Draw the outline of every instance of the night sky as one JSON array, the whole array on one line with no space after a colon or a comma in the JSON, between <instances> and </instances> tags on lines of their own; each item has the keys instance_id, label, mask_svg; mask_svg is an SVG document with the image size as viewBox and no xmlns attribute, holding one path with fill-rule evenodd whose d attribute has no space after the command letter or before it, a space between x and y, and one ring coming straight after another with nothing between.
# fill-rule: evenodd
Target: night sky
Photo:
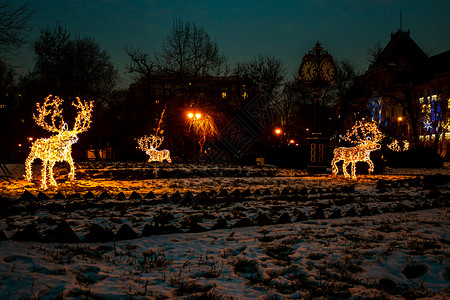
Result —
<instances>
[{"instance_id":1,"label":"night sky","mask_svg":"<svg viewBox=\"0 0 450 300\"><path fill-rule=\"evenodd\" d=\"M127 87L130 82L129 75L124 71L129 59L124 50L127 46L141 49L150 53L160 49L162 42L170 30L174 20L194 22L216 39L220 48L228 58L232 67L237 62L246 62L259 53L268 53L282 60L288 71L288 75L296 74L302 57L307 51L311 50L317 40L338 60L347 59L356 64L362 72L368 68L367 50L379 40L383 47L389 40L391 32L396 31L400 25L400 9L403 13L403 29L409 29L414 40L430 56L450 49L450 1L364 0L296 0L279 1L263 0L182 1L122 0L41 0L30 2L36 12L33 19L33 30L28 37L32 42L38 37L40 29L47 26L54 27L59 20L73 36L88 37L94 38L101 48L108 51L114 64L119 68L122 79L121 87ZM33 65L32 54L27 46L23 51L23 57L14 59L14 64L20 66L19 71L23 73L31 69Z\"/></svg>"}]
</instances>

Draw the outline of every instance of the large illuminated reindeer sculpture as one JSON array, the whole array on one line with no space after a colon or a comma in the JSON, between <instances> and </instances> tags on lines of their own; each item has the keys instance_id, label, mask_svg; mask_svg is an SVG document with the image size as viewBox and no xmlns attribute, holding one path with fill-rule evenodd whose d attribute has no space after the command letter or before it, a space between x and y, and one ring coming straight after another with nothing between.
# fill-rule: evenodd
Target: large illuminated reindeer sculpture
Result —
<instances>
[{"instance_id":1,"label":"large illuminated reindeer sculpture","mask_svg":"<svg viewBox=\"0 0 450 300\"><path fill-rule=\"evenodd\" d=\"M366 162L369 166L369 173L374 172L374 165L370 158L370 153L381 148L379 143L383 136L376 123L372 122L365 122L357 121L350 131L349 129L343 139L357 145L353 147L339 147L334 150L334 157L332 161L332 172L335 176L338 172L338 168L336 163L342 160L343 164L342 168L345 177L348 178L350 175L347 170L347 166L351 163L351 175L352 179L356 179L356 162Z\"/></svg>"},{"instance_id":2,"label":"large illuminated reindeer sculpture","mask_svg":"<svg viewBox=\"0 0 450 300\"><path fill-rule=\"evenodd\" d=\"M163 160L167 160L167 162L171 163L170 152L169 150L156 150L161 144L165 138L153 135L149 135L151 136L147 136L141 137L138 141L139 149L146 152L147 155L149 155L149 159L148 162L159 161L157 162L162 162Z\"/></svg>"},{"instance_id":3,"label":"large illuminated reindeer sculpture","mask_svg":"<svg viewBox=\"0 0 450 300\"><path fill-rule=\"evenodd\" d=\"M47 130L57 134L47 138L37 139L33 144L29 155L25 162L26 168L26 172L25 176L26 180L31 181L32 177L32 163L37 158L42 160L42 168L41 189L47 189L47 168L50 185L55 186L57 185L53 175L53 168L56 162L61 162L65 161L69 163L70 167L69 180L75 179L75 169L73 160L71 155L72 145L78 141L77 135L88 130L91 122L90 118L93 108L93 102L82 101L77 96L75 101L71 104L78 109L73 130L68 130L68 125L63 121L61 104L63 103L63 99L49 95L45 100L43 104L36 103L37 109L39 116L33 115L35 120L38 125ZM51 124L47 123L46 119L51 113Z\"/></svg>"}]
</instances>

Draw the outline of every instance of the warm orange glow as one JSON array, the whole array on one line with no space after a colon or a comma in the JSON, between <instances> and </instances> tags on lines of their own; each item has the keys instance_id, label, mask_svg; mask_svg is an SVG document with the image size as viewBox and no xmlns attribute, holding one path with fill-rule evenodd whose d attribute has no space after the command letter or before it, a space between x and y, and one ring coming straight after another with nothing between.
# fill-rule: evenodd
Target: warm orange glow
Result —
<instances>
[{"instance_id":1,"label":"warm orange glow","mask_svg":"<svg viewBox=\"0 0 450 300\"><path fill-rule=\"evenodd\" d=\"M276 134L278 135L282 133L282 130L280 128L276 128L275 131Z\"/></svg>"},{"instance_id":2,"label":"warm orange glow","mask_svg":"<svg viewBox=\"0 0 450 300\"><path fill-rule=\"evenodd\" d=\"M404 120L403 119L400 115L400 117L398 117L398 121L400 122Z\"/></svg>"},{"instance_id":3,"label":"warm orange glow","mask_svg":"<svg viewBox=\"0 0 450 300\"><path fill-rule=\"evenodd\" d=\"M56 134L48 138L41 138L34 141L31 147L31 151L26 160L26 172L25 177L27 181L32 181L32 164L35 159L40 159L42 164L41 189L47 189L47 179L52 186L58 186L53 175L53 168L56 162L65 162L69 163L70 167L69 179L75 179L75 168L71 153L72 149L72 145L78 141L77 135L88 130L91 123L91 116L93 108L93 102L81 101L79 97L75 97L76 101L71 104L78 110L73 129L69 131L67 123L64 122L62 115L62 110L61 106L63 99L50 95L45 98L44 104L36 103L39 116L33 115L37 124L47 130ZM27 139L31 142L34 138L30 137ZM50 115L51 119L45 119Z\"/></svg>"},{"instance_id":4,"label":"warm orange glow","mask_svg":"<svg viewBox=\"0 0 450 300\"><path fill-rule=\"evenodd\" d=\"M201 118L202 116L202 114L197 112L197 113L194 114L193 112L189 112L187 115L189 119L197 119L197 120Z\"/></svg>"},{"instance_id":5,"label":"warm orange glow","mask_svg":"<svg viewBox=\"0 0 450 300\"><path fill-rule=\"evenodd\" d=\"M214 120L211 116L207 114L203 115L200 113L189 113L194 117L190 117L191 120L188 121L189 129L190 130L192 129L195 135L200 147L200 152L202 152L204 144L208 140L213 140L218 139L219 135L219 131L216 124Z\"/></svg>"},{"instance_id":6,"label":"warm orange glow","mask_svg":"<svg viewBox=\"0 0 450 300\"><path fill-rule=\"evenodd\" d=\"M159 137L154 135L149 135L151 136L147 136L141 137L138 141L139 149L146 152L147 155L149 155L149 159L148 162L154 162L152 161L162 162L163 160L167 160L167 162L171 163L170 152L169 150L158 150L156 149L160 146L164 139L163 137Z\"/></svg>"},{"instance_id":7,"label":"warm orange glow","mask_svg":"<svg viewBox=\"0 0 450 300\"><path fill-rule=\"evenodd\" d=\"M292 138L289 142L292 144L296 143L295 142Z\"/></svg>"},{"instance_id":8,"label":"warm orange glow","mask_svg":"<svg viewBox=\"0 0 450 300\"><path fill-rule=\"evenodd\" d=\"M370 152L378 150L382 147L379 143L382 139L383 135L374 122L365 122L357 121L353 127L349 130L342 139L357 145L353 147L338 147L333 151L334 155L332 162L332 172L334 176L339 172L336 163L342 160L344 165L342 167L345 179L350 177L350 175L347 170L347 166L351 164L351 178L356 180L356 162L366 162L369 166L369 173L374 172L374 165L370 158Z\"/></svg>"}]
</instances>

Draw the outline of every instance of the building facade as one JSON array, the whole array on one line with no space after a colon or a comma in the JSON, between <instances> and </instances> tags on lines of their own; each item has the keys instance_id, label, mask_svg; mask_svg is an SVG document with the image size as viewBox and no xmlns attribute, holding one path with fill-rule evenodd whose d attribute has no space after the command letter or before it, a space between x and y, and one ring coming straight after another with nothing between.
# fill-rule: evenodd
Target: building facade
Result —
<instances>
[{"instance_id":1,"label":"building facade","mask_svg":"<svg viewBox=\"0 0 450 300\"><path fill-rule=\"evenodd\" d=\"M409 31L399 30L391 35L391 39L374 60L362 77L366 87L368 97L366 101L373 120L384 126L389 134L398 139L406 139L415 147L428 147L436 149L443 157L448 155L450 135L450 50L433 56L428 56L412 39Z\"/></svg>"}]
</instances>

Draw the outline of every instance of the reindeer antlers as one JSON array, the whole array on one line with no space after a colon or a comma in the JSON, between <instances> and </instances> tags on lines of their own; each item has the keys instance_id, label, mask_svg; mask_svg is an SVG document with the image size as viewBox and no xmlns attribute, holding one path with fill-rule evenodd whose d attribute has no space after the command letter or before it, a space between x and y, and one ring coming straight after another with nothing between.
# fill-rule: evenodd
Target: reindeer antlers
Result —
<instances>
[{"instance_id":1,"label":"reindeer antlers","mask_svg":"<svg viewBox=\"0 0 450 300\"><path fill-rule=\"evenodd\" d=\"M52 95L50 95L45 98L44 104L40 105L40 103L36 103L38 114L39 112L38 118L33 113L33 116L37 124L43 128L51 132L60 132L64 131L64 127L65 123L62 116L63 109L59 106L65 101L57 96L52 99ZM73 131L77 133L83 132L89 129L91 121L90 120L93 108L93 101L88 102L86 101L82 102L79 97L76 97L77 102L73 102L72 105L76 107L79 111L75 120L75 123ZM45 118L51 113L51 125L47 124ZM59 120L59 124L57 127L57 121L57 117Z\"/></svg>"},{"instance_id":2,"label":"reindeer antlers","mask_svg":"<svg viewBox=\"0 0 450 300\"><path fill-rule=\"evenodd\" d=\"M45 98L45 100L41 107L38 101L36 104L39 115L37 118L33 113L33 117L38 125L51 132L61 132L64 125L64 121L62 115L62 108L59 108L63 101L63 100L56 96L55 96L53 100L51 99L52 95L50 95ZM49 115L51 113L52 113L51 117L52 125L47 124L45 121L45 117ZM59 127L56 126L55 122L56 117L60 119L59 123L60 123ZM53 107L52 111L47 110L48 107Z\"/></svg>"},{"instance_id":3,"label":"reindeer antlers","mask_svg":"<svg viewBox=\"0 0 450 300\"><path fill-rule=\"evenodd\" d=\"M86 101L82 102L79 97L76 97L77 101L77 103L73 102L72 105L76 107L76 108L80 110L77 115L73 131L80 133L88 130L90 126L91 120L90 120L93 108L93 101L87 102Z\"/></svg>"},{"instance_id":4,"label":"reindeer antlers","mask_svg":"<svg viewBox=\"0 0 450 300\"><path fill-rule=\"evenodd\" d=\"M146 136L142 137L138 140L139 148L140 149L144 151L146 151L150 149L156 149L160 146L164 139L163 137L159 137L154 135Z\"/></svg>"},{"instance_id":5,"label":"reindeer antlers","mask_svg":"<svg viewBox=\"0 0 450 300\"><path fill-rule=\"evenodd\" d=\"M383 137L382 132L378 128L377 124L374 122L369 122L357 121L351 129L347 131L346 135L341 138L354 144L361 144L370 142L374 143L378 143Z\"/></svg>"}]
</instances>

